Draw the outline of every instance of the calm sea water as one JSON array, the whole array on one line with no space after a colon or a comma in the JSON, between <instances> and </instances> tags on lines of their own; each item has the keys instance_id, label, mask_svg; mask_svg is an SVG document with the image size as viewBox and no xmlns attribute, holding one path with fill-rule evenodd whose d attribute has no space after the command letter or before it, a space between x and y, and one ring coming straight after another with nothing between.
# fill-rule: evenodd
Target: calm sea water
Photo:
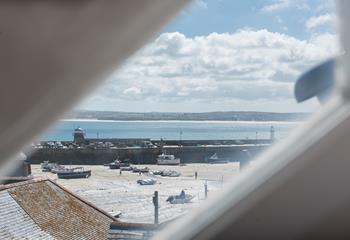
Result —
<instances>
[{"instance_id":1,"label":"calm sea water","mask_svg":"<svg viewBox=\"0 0 350 240\"><path fill-rule=\"evenodd\" d=\"M276 138L281 138L292 128L299 123L293 122L247 122L225 121L136 121L119 121L79 120L62 120L39 139L41 140L64 141L73 139L72 133L75 128L80 127L85 130L87 138L132 138L171 139L176 140L181 139L185 140L216 139L257 139L270 138L270 127L274 126Z\"/></svg>"}]
</instances>

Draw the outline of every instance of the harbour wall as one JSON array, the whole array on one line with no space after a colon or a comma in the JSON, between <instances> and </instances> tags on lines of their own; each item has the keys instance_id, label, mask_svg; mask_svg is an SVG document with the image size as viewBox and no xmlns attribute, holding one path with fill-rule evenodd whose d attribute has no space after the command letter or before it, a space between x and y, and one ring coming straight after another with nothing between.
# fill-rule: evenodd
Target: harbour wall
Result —
<instances>
[{"instance_id":1,"label":"harbour wall","mask_svg":"<svg viewBox=\"0 0 350 240\"><path fill-rule=\"evenodd\" d=\"M215 153L217 153L220 158L226 158L233 162L244 162L250 159L268 147L270 144L245 144L243 145L222 145L200 146L165 146L162 148L131 147L121 148L99 149L82 148L72 149L46 148L37 149L32 154L28 156L28 161L33 164L39 164L45 161L55 162L59 164L68 165L99 165L109 163L118 158L122 160L129 159L132 164L155 164L157 156L163 152L167 154L171 154L180 158L182 163L203 163L209 157Z\"/></svg>"}]
</instances>

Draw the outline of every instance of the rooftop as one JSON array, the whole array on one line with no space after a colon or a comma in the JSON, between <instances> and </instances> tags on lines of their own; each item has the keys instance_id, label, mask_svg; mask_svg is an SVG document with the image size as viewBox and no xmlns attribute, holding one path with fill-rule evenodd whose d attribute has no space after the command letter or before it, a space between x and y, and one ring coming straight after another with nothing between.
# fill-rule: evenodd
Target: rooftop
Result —
<instances>
[{"instance_id":1,"label":"rooftop","mask_svg":"<svg viewBox=\"0 0 350 240\"><path fill-rule=\"evenodd\" d=\"M0 186L0 239L57 239L107 239L108 232L110 224L116 220L107 213L88 202L84 200L50 180L44 179L35 180Z\"/></svg>"}]
</instances>

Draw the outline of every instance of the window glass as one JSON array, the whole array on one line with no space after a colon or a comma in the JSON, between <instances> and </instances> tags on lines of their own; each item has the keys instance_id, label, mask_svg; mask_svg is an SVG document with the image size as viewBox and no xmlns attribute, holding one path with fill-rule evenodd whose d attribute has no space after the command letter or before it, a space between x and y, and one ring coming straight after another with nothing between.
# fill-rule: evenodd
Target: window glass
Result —
<instances>
[{"instance_id":1,"label":"window glass","mask_svg":"<svg viewBox=\"0 0 350 240\"><path fill-rule=\"evenodd\" d=\"M324 61L337 56L340 52L335 31L335 17L333 1L300 1L278 0L264 1L196 0L183 10L142 49L132 57L106 81L104 85L80 104L33 144L34 153L28 157L34 176L44 176L54 179L63 186L124 222L133 223L151 223L155 222L153 195L158 191L159 222L162 223L184 215L218 193L228 181L233 181L245 167L249 169L254 157L276 142L288 137L288 132L321 108L316 96L298 104L293 93L297 79L305 72ZM83 166L85 170L91 170L91 177L74 179L60 179L57 174L45 171L40 164L45 161L59 164L63 169ZM316 85L320 79L312 78ZM328 91L332 92L330 83Z\"/></svg>"}]
</instances>

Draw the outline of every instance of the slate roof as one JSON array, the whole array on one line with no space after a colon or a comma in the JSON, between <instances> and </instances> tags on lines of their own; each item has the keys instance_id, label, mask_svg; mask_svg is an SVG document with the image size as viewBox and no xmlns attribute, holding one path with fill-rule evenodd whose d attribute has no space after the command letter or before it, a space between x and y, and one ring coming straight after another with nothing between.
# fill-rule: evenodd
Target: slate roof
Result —
<instances>
[{"instance_id":1,"label":"slate roof","mask_svg":"<svg viewBox=\"0 0 350 240\"><path fill-rule=\"evenodd\" d=\"M29 216L18 204L11 196L8 192L2 191L0 194L0 235L1 239L54 239L50 235L39 228L36 224Z\"/></svg>"},{"instance_id":2,"label":"slate roof","mask_svg":"<svg viewBox=\"0 0 350 240\"><path fill-rule=\"evenodd\" d=\"M33 180L19 183L0 186L0 239L83 239L107 239L109 227L111 223L116 220L107 213L99 209L90 203L80 198L64 188L49 180Z\"/></svg>"}]
</instances>

